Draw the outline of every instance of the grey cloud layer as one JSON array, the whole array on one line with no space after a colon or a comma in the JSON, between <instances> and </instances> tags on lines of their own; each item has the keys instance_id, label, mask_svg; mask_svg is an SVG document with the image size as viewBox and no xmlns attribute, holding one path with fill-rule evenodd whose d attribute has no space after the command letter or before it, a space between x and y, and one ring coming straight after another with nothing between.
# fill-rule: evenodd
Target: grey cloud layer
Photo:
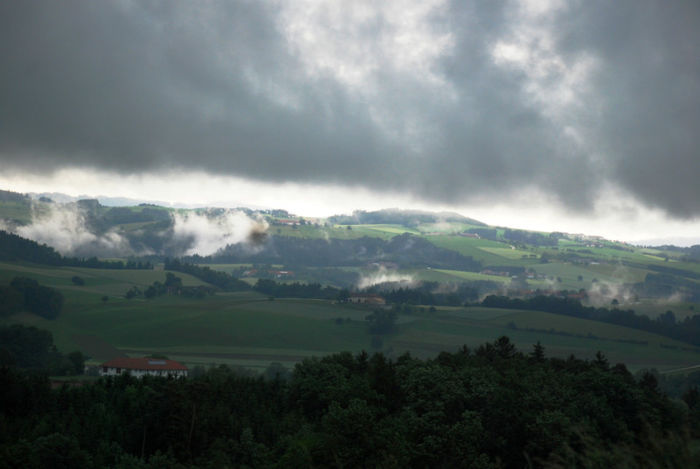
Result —
<instances>
[{"instance_id":1,"label":"grey cloud layer","mask_svg":"<svg viewBox=\"0 0 700 469\"><path fill-rule=\"evenodd\" d=\"M343 31L343 40L380 62L357 83L348 85L337 73L309 69L308 57L288 40L280 4L257 2L157 2L21 1L0 4L0 160L3 165L35 170L79 165L128 173L172 167L196 168L272 181L335 182L409 192L431 201L462 202L476 198L504 197L533 185L574 208L587 209L603 184L619 185L640 200L681 217L700 216L700 158L697 153L700 106L699 14L694 2L580 2L544 16L524 17L513 2L456 2L428 17L428 28L451 35L451 44L428 65L434 77L425 77L425 71L398 66L379 45L392 38L391 18L377 14L358 27ZM497 43L529 39L529 60L498 63L492 52ZM571 70L586 57L595 65L579 83Z\"/></svg>"}]
</instances>

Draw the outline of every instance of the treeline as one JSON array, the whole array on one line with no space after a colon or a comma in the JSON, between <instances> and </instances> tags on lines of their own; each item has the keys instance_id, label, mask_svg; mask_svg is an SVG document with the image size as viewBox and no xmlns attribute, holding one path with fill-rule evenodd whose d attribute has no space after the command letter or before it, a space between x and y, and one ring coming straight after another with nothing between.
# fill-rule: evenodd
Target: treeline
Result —
<instances>
[{"instance_id":1,"label":"treeline","mask_svg":"<svg viewBox=\"0 0 700 469\"><path fill-rule=\"evenodd\" d=\"M656 246L655 248L660 250L667 251L672 251L680 255L679 260L687 262L700 262L700 244L698 244L688 247L681 247L672 245L668 245Z\"/></svg>"},{"instance_id":2,"label":"treeline","mask_svg":"<svg viewBox=\"0 0 700 469\"><path fill-rule=\"evenodd\" d=\"M468 223L474 225L486 226L484 223L455 213L436 213L413 210L409 210L387 209L389 210L370 211L355 210L351 215L337 215L327 218L330 223L345 225L366 224L395 224L410 227L415 227L421 224L437 223L442 222L449 222Z\"/></svg>"},{"instance_id":3,"label":"treeline","mask_svg":"<svg viewBox=\"0 0 700 469\"><path fill-rule=\"evenodd\" d=\"M168 295L202 299L209 295L214 294L214 289L203 285L195 286L183 286L181 278L176 276L171 272L167 272L166 277L164 282L156 281L150 285L143 291L136 286L131 287L126 293L125 298L130 299L141 296L150 299L161 296Z\"/></svg>"},{"instance_id":4,"label":"treeline","mask_svg":"<svg viewBox=\"0 0 700 469\"><path fill-rule=\"evenodd\" d=\"M481 263L469 257L452 250L438 247L421 237L406 233L386 240L380 238L366 237L355 239L314 239L274 235L268 237L267 243L252 251L249 246L242 244L229 245L214 257L191 256L182 258L184 262L193 264L216 263L238 263L287 264L316 267L362 266L375 262L392 262L404 268L423 267L442 268L469 271L480 271L482 267Z\"/></svg>"},{"instance_id":5,"label":"treeline","mask_svg":"<svg viewBox=\"0 0 700 469\"><path fill-rule=\"evenodd\" d=\"M16 367L34 373L44 373L54 376L77 375L82 374L84 369L85 356L78 350L65 355L57 351L53 343L53 337L50 332L32 326L28 327L21 325L11 325L9 326L0 326L0 368L9 368ZM4 458L0 454L0 461Z\"/></svg>"},{"instance_id":6,"label":"treeline","mask_svg":"<svg viewBox=\"0 0 700 469\"><path fill-rule=\"evenodd\" d=\"M558 246L558 238L562 237L560 233L553 233L546 235L540 233L513 229L506 229L504 232L504 239L516 243L527 244L539 246Z\"/></svg>"},{"instance_id":7,"label":"treeline","mask_svg":"<svg viewBox=\"0 0 700 469\"><path fill-rule=\"evenodd\" d=\"M164 221L170 221L170 212L165 208L154 206L152 207L141 207L137 208L131 207L111 207L102 217L102 222L107 229L119 224L138 223Z\"/></svg>"},{"instance_id":8,"label":"treeline","mask_svg":"<svg viewBox=\"0 0 700 469\"><path fill-rule=\"evenodd\" d=\"M272 280L260 278L254 286L253 290L272 297L289 298L308 298L333 300L347 298L348 291L339 289L331 286L323 286L318 283L305 284L296 282L292 283L278 283Z\"/></svg>"},{"instance_id":9,"label":"treeline","mask_svg":"<svg viewBox=\"0 0 700 469\"><path fill-rule=\"evenodd\" d=\"M499 286L493 282L487 281L474 281L445 286L435 282L423 282L415 287L401 287L397 289L386 289L380 285L363 289L363 293L373 293L382 296L387 303L399 305L459 306L477 300L484 291L492 291ZM282 298L307 298L345 301L351 294L350 290L317 283L302 283L298 282L282 283L269 279L259 278L252 289L265 295Z\"/></svg>"},{"instance_id":10,"label":"treeline","mask_svg":"<svg viewBox=\"0 0 700 469\"><path fill-rule=\"evenodd\" d=\"M442 285L437 282L423 282L414 287L401 287L397 289L387 289L380 286L370 287L366 291L370 293L376 293L382 295L388 303L399 304L445 306L460 306L466 303L475 301L486 292L497 290L500 285L490 281L474 281L454 284Z\"/></svg>"},{"instance_id":11,"label":"treeline","mask_svg":"<svg viewBox=\"0 0 700 469\"><path fill-rule=\"evenodd\" d=\"M476 234L481 238L497 241L498 239L498 233L497 229L493 228L472 228L466 231L469 233Z\"/></svg>"},{"instance_id":12,"label":"treeline","mask_svg":"<svg viewBox=\"0 0 700 469\"><path fill-rule=\"evenodd\" d=\"M153 264L148 261L129 260L125 262L100 260L96 257L85 258L69 257L64 257L51 247L22 237L15 234L0 230L0 261L23 261L46 265L110 269L153 269Z\"/></svg>"},{"instance_id":13,"label":"treeline","mask_svg":"<svg viewBox=\"0 0 700 469\"><path fill-rule=\"evenodd\" d=\"M390 304L403 305L460 306L477 299L483 291L492 291L497 285L488 281L476 281L444 286L434 282L422 282L418 287L401 287L397 289L385 289L380 285L364 289L363 293L372 293L380 295ZM351 290L329 286L324 286L319 283L279 283L273 280L260 278L253 287L254 291L273 297L326 299L344 301L351 295Z\"/></svg>"},{"instance_id":14,"label":"treeline","mask_svg":"<svg viewBox=\"0 0 700 469\"><path fill-rule=\"evenodd\" d=\"M547 358L541 346L525 356L506 337L472 351L467 348L424 361L405 354L394 360L381 355L341 353L298 363L288 380L256 378L238 375L223 365L193 379L181 380L150 377L135 379L127 374L52 391L47 380L28 376L8 368L0 368L0 461L28 469L49 467L137 469L176 467L184 469L224 467L286 468L291 467L466 467L488 469L524 467L699 467L689 450L688 422L697 425L697 401L673 402L659 392L655 378L648 373L637 382L622 364L611 367L601 354L593 361Z\"/></svg>"},{"instance_id":15,"label":"treeline","mask_svg":"<svg viewBox=\"0 0 700 469\"><path fill-rule=\"evenodd\" d=\"M0 317L5 317L19 312L26 311L36 314L47 319L55 319L60 313L62 309L64 301L64 297L59 291L49 287L41 285L35 280L24 277L15 277L8 286L0 286Z\"/></svg>"},{"instance_id":16,"label":"treeline","mask_svg":"<svg viewBox=\"0 0 700 469\"><path fill-rule=\"evenodd\" d=\"M648 273L643 282L635 283L633 286L634 293L640 296L662 298L667 298L673 295L680 295L688 301L695 302L700 302L700 283L683 277L668 273L660 273L656 274ZM689 272L685 277L697 278L697 274ZM678 269L669 269L675 271Z\"/></svg>"},{"instance_id":17,"label":"treeline","mask_svg":"<svg viewBox=\"0 0 700 469\"><path fill-rule=\"evenodd\" d=\"M64 257L61 263L57 265L75 267L79 267L105 269L115 269L152 270L154 266L150 261L143 260L145 261L130 259L125 262L118 260L101 260L94 256L88 258Z\"/></svg>"},{"instance_id":18,"label":"treeline","mask_svg":"<svg viewBox=\"0 0 700 469\"><path fill-rule=\"evenodd\" d=\"M32 200L26 194L10 191L0 190L0 202L11 202L28 203Z\"/></svg>"},{"instance_id":19,"label":"treeline","mask_svg":"<svg viewBox=\"0 0 700 469\"><path fill-rule=\"evenodd\" d=\"M199 279L226 291L232 292L237 291L246 291L251 289L249 284L230 275L225 272L214 270L206 266L203 267L188 263L184 263L177 259L165 259L164 266L164 270L171 270L189 274Z\"/></svg>"},{"instance_id":20,"label":"treeline","mask_svg":"<svg viewBox=\"0 0 700 469\"><path fill-rule=\"evenodd\" d=\"M688 316L682 321L678 321L671 310L654 319L642 314L636 314L634 310L627 310L600 308L583 306L579 300L540 295L530 299L511 298L504 296L489 295L481 302L482 306L495 308L533 310L593 320L638 329L657 334L697 346L700 346L700 315Z\"/></svg>"}]
</instances>

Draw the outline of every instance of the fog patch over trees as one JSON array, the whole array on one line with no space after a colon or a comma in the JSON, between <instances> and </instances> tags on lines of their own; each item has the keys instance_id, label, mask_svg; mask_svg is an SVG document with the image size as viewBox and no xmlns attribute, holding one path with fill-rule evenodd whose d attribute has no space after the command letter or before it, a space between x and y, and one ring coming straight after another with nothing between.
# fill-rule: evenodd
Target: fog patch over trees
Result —
<instances>
[{"instance_id":1,"label":"fog patch over trees","mask_svg":"<svg viewBox=\"0 0 700 469\"><path fill-rule=\"evenodd\" d=\"M228 210L224 211L208 211L204 213L189 213L181 214L177 213L173 215L173 240L177 242L183 241L190 246L183 254L190 255L199 255L206 256L211 255L230 244L236 244L250 241L256 243L264 240L268 225L266 221L260 218L255 219L238 210Z\"/></svg>"},{"instance_id":2,"label":"fog patch over trees","mask_svg":"<svg viewBox=\"0 0 700 469\"><path fill-rule=\"evenodd\" d=\"M588 302L592 305L597 307L609 305L614 301L614 304L621 303L625 304L634 301L635 295L632 289L630 286L618 283L603 281L597 281L592 283L587 292L588 296Z\"/></svg>"},{"instance_id":3,"label":"fog patch over trees","mask_svg":"<svg viewBox=\"0 0 700 469\"><path fill-rule=\"evenodd\" d=\"M136 254L127 239L112 229L100 234L95 233L88 228L86 211L76 204L52 204L40 212L34 205L32 209L32 222L28 225L16 227L13 231L22 237L52 246L63 255L93 255L98 253L102 256L108 256L131 255Z\"/></svg>"},{"instance_id":4,"label":"fog patch over trees","mask_svg":"<svg viewBox=\"0 0 700 469\"><path fill-rule=\"evenodd\" d=\"M96 200L80 200L65 204L32 202L27 220L0 220L0 229L52 247L65 256L90 257L123 257L145 255L167 255L171 256L194 255L208 256L214 254L228 245L240 244L252 253L267 241L268 223L261 218L241 210L223 209L211 209L177 213L162 207L104 207Z\"/></svg>"},{"instance_id":5,"label":"fog patch over trees","mask_svg":"<svg viewBox=\"0 0 700 469\"><path fill-rule=\"evenodd\" d=\"M416 281L413 275L404 273L400 273L394 270L390 270L383 266L379 266L377 270L371 273L362 276L357 283L357 287L360 289L364 289L375 285L389 283L399 284L404 287L411 287L415 285Z\"/></svg>"}]
</instances>

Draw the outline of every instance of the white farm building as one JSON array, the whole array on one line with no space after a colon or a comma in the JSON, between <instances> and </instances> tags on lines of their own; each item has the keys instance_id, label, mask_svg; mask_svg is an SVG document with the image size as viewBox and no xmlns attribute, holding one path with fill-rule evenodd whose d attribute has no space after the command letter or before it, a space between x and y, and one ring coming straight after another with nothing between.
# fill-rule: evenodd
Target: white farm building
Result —
<instances>
[{"instance_id":1,"label":"white farm building","mask_svg":"<svg viewBox=\"0 0 700 469\"><path fill-rule=\"evenodd\" d=\"M100 376L114 376L129 372L128 373L135 377L141 377L145 375L160 376L186 377L189 369L180 363L172 360L155 358L126 358L122 357L113 359L102 364L100 370Z\"/></svg>"}]
</instances>

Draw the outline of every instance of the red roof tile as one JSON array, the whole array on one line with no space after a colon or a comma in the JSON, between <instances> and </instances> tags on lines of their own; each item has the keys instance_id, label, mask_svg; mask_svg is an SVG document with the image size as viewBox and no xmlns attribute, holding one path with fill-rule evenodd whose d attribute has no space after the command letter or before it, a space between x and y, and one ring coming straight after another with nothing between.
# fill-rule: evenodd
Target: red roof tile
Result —
<instances>
[{"instance_id":1,"label":"red roof tile","mask_svg":"<svg viewBox=\"0 0 700 469\"><path fill-rule=\"evenodd\" d=\"M185 371L189 369L178 362L172 360L146 357L142 358L129 358L119 357L106 362L101 365L102 367L138 370L152 370Z\"/></svg>"}]
</instances>

